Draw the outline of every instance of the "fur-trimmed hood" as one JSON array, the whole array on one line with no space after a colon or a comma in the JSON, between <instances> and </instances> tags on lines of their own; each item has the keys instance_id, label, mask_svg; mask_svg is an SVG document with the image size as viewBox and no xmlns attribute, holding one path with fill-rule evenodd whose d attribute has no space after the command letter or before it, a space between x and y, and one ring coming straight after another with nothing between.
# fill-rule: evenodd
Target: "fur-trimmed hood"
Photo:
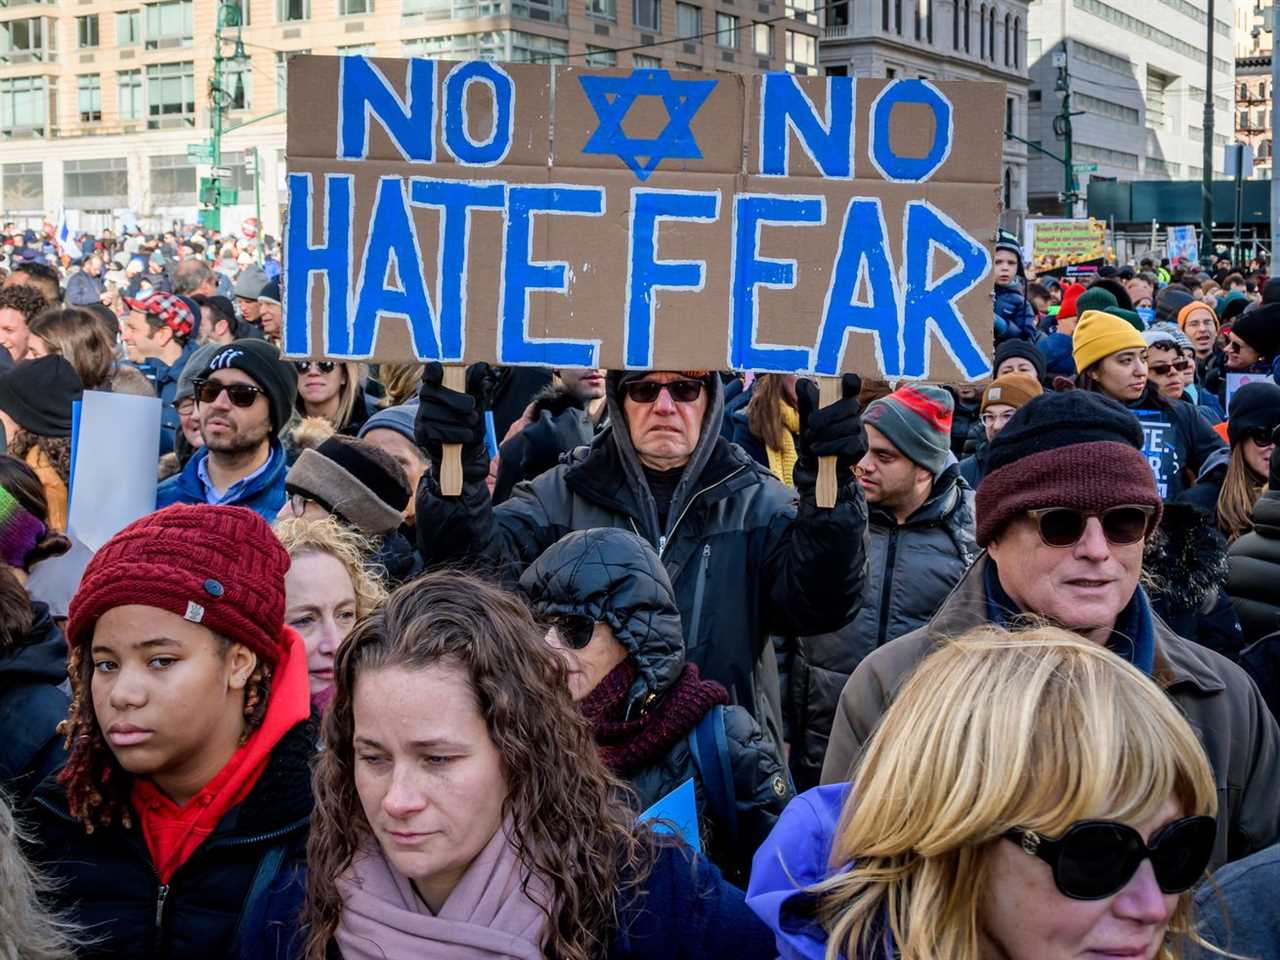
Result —
<instances>
[{"instance_id":1,"label":"fur-trimmed hood","mask_svg":"<svg viewBox=\"0 0 1280 960\"><path fill-rule=\"evenodd\" d=\"M1225 539L1217 528L1214 517L1186 503L1166 502L1160 524L1146 546L1143 567L1143 583L1152 599L1162 599L1174 607L1186 610L1198 609L1226 583L1228 567Z\"/></svg>"}]
</instances>

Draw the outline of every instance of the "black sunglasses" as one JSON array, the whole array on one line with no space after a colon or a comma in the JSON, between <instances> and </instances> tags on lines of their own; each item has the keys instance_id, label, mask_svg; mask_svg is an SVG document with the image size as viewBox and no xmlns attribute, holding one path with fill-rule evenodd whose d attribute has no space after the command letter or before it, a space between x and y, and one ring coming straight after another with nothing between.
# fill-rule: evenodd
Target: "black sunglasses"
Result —
<instances>
[{"instance_id":1,"label":"black sunglasses","mask_svg":"<svg viewBox=\"0 0 1280 960\"><path fill-rule=\"evenodd\" d=\"M321 373L326 375L331 373L336 369L337 365L334 361L295 361L294 365L299 374L306 374L313 366Z\"/></svg>"},{"instance_id":2,"label":"black sunglasses","mask_svg":"<svg viewBox=\"0 0 1280 960\"><path fill-rule=\"evenodd\" d=\"M1149 364L1149 371L1158 376L1165 376L1169 374L1171 370L1175 370L1181 373L1186 371L1190 366L1190 361L1186 359L1181 359L1166 363L1153 363Z\"/></svg>"},{"instance_id":3,"label":"black sunglasses","mask_svg":"<svg viewBox=\"0 0 1280 960\"><path fill-rule=\"evenodd\" d=\"M696 401L700 395L704 386L703 381L690 379L681 379L665 383L645 380L631 381L623 385L623 390L629 399L639 404L650 404L655 402L662 391L667 390L673 401L684 403L690 403Z\"/></svg>"},{"instance_id":4,"label":"black sunglasses","mask_svg":"<svg viewBox=\"0 0 1280 960\"><path fill-rule=\"evenodd\" d=\"M1077 900L1100 900L1117 893L1128 884L1144 860L1150 859L1158 886L1166 894L1182 893L1194 886L1205 873L1213 850L1216 836L1216 820L1208 816L1193 816L1174 821L1161 828L1147 845L1136 830L1126 824L1103 820L1087 820L1073 824L1059 839L1048 839L1028 830L1012 829L1002 835L1030 855L1036 856L1051 867L1055 884L1064 896Z\"/></svg>"},{"instance_id":5,"label":"black sunglasses","mask_svg":"<svg viewBox=\"0 0 1280 960\"><path fill-rule=\"evenodd\" d=\"M1069 508L1049 508L1028 510L1026 514L1036 521L1041 539L1049 547L1069 547L1078 542L1085 532L1088 518L1092 516L1099 517L1106 540L1113 545L1124 545L1136 543L1149 534L1156 508L1148 505L1121 505L1096 513L1081 511Z\"/></svg>"},{"instance_id":6,"label":"black sunglasses","mask_svg":"<svg viewBox=\"0 0 1280 960\"><path fill-rule=\"evenodd\" d=\"M1269 446L1274 444L1276 436L1280 434L1280 427L1275 431L1266 427L1255 427L1244 430L1242 435L1244 439L1251 440L1258 446Z\"/></svg>"},{"instance_id":7,"label":"black sunglasses","mask_svg":"<svg viewBox=\"0 0 1280 960\"><path fill-rule=\"evenodd\" d=\"M544 618L544 623L549 627L554 627L564 645L574 650L584 649L591 641L595 623L592 618L584 615L558 614Z\"/></svg>"},{"instance_id":8,"label":"black sunglasses","mask_svg":"<svg viewBox=\"0 0 1280 960\"><path fill-rule=\"evenodd\" d=\"M197 379L193 381L194 395L198 403L214 403L225 389L232 404L237 407L246 408L253 405L259 395L266 396L266 392L261 388L250 384L236 383L229 384L207 379Z\"/></svg>"}]
</instances>

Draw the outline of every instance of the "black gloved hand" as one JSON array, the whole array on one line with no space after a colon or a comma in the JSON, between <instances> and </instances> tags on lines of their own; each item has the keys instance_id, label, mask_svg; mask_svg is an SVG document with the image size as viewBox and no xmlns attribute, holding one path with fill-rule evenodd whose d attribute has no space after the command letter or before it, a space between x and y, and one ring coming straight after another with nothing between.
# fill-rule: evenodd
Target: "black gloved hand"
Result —
<instances>
[{"instance_id":1,"label":"black gloved hand","mask_svg":"<svg viewBox=\"0 0 1280 960\"><path fill-rule=\"evenodd\" d=\"M837 460L837 476L841 485L845 482L854 466L862 459L868 448L866 433L860 418L859 396L861 388L860 378L854 374L844 374L842 378L842 399L825 407L819 407L819 389L814 381L802 378L797 380L796 391L800 423L799 454L806 467L816 472L816 458L833 455Z\"/></svg>"},{"instance_id":2,"label":"black gloved hand","mask_svg":"<svg viewBox=\"0 0 1280 960\"><path fill-rule=\"evenodd\" d=\"M415 421L415 439L418 445L427 452L433 475L439 476L443 444L462 444L463 473L466 480L483 479L488 471L488 456L484 413L491 402L496 378L495 370L486 363L474 364L467 368L465 394L443 387L444 368L439 362L425 364L419 395L419 406Z\"/></svg>"}]
</instances>

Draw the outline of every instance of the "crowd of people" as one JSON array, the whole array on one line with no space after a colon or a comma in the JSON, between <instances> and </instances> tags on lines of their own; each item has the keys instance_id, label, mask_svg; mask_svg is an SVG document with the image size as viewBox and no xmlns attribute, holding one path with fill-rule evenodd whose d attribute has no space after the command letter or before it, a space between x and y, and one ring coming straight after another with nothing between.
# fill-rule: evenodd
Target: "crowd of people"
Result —
<instances>
[{"instance_id":1,"label":"crowd of people","mask_svg":"<svg viewBox=\"0 0 1280 960\"><path fill-rule=\"evenodd\" d=\"M294 960L760 958L867 960L1280 957L1280 408L1280 282L1253 268L1113 264L1084 279L1028 278L1017 242L1001 235L995 254L990 378L965 387L840 379L839 399L823 406L814 380L785 374L469 367L463 391L447 388L442 366L283 359L276 245L203 230L80 237L74 262L46 233L0 230L0 808L0 957ZM159 398L155 509L127 525L88 558L68 602L45 573L75 556L68 529L75 404L89 390ZM448 449L460 450L462 491L446 495L441 480ZM833 460L835 505L818 506L819 461ZM691 787L690 823L674 815Z\"/></svg>"}]
</instances>

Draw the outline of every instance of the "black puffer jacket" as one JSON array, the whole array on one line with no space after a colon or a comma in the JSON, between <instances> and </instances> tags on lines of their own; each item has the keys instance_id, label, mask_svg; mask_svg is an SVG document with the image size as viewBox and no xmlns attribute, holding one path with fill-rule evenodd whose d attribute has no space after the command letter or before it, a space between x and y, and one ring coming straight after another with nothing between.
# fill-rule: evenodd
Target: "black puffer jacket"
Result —
<instances>
[{"instance_id":1,"label":"black puffer jacket","mask_svg":"<svg viewBox=\"0 0 1280 960\"><path fill-rule=\"evenodd\" d=\"M21 640L0 651L0 731L4 732L0 747L0 785L20 810L40 782L66 759L56 727L66 717L69 700L59 685L67 680L67 647L62 633L54 623L45 604L37 602L30 605L33 616L31 628ZM25 591L15 583L19 602L27 603Z\"/></svg>"},{"instance_id":2,"label":"black puffer jacket","mask_svg":"<svg viewBox=\"0 0 1280 960\"><path fill-rule=\"evenodd\" d=\"M546 550L524 573L519 583L538 616L575 615L608 624L638 674L620 707L627 718L660 717L680 680L690 681L692 668L685 661L682 625L669 578L652 548L634 534L617 528L572 532ZM709 857L740 885L748 876L752 854L769 833L790 796L780 754L763 738L759 726L741 706L724 707L724 725L735 800L737 839L732 843L732 825L720 821L709 803L703 780L687 739L710 707L678 724L677 740L661 760L629 776L642 811L692 777L695 783L700 817L711 837Z\"/></svg>"},{"instance_id":3,"label":"black puffer jacket","mask_svg":"<svg viewBox=\"0 0 1280 960\"><path fill-rule=\"evenodd\" d=\"M719 435L722 407L721 383L714 377L711 402L698 444L672 497L665 531L657 529L653 499L624 425L613 376L609 378L608 397L611 426L598 434L591 447L576 451L571 461L516 487L510 500L494 508L484 481L466 481L460 497L443 498L436 478L426 475L418 490L416 525L420 549L428 566L477 560L496 565L511 583L548 547L573 530L609 527L633 530L655 548L672 581L685 632L688 658L704 676L725 686L734 702L745 706L775 743L781 743L781 712L776 665L769 633L817 633L850 621L861 597L865 573L866 502L852 476L841 486L834 509L817 509L814 499L815 476L799 477L793 490Z\"/></svg>"},{"instance_id":4,"label":"black puffer jacket","mask_svg":"<svg viewBox=\"0 0 1280 960\"><path fill-rule=\"evenodd\" d=\"M583 404L557 383L553 383L533 398L531 421L521 432L501 443L499 467L492 500L497 505L508 499L515 484L523 480L531 480L555 466L563 456L580 446L589 444L594 434L594 427Z\"/></svg>"},{"instance_id":5,"label":"black puffer jacket","mask_svg":"<svg viewBox=\"0 0 1280 960\"><path fill-rule=\"evenodd\" d=\"M257 783L243 802L226 814L212 833L164 887L160 886L145 839L136 825L99 827L91 834L69 814L64 789L50 777L34 796L34 859L55 882L51 905L98 940L77 955L83 960L122 958L154 960L290 960L300 955L299 914L305 890L305 847L312 807L309 767L319 731L313 721L297 725L279 741Z\"/></svg>"},{"instance_id":6,"label":"black puffer jacket","mask_svg":"<svg viewBox=\"0 0 1280 960\"><path fill-rule=\"evenodd\" d=\"M979 552L976 542L972 490L960 479L958 465L951 465L939 476L929 499L901 526L891 514L873 507L869 515L870 533L866 590L857 616L838 632L799 637L789 645L789 689L786 696L791 744L791 769L799 790L818 783L834 713L846 680L865 656L889 641L906 634L928 622Z\"/></svg>"},{"instance_id":7,"label":"black puffer jacket","mask_svg":"<svg viewBox=\"0 0 1280 960\"><path fill-rule=\"evenodd\" d=\"M1280 630L1280 490L1270 489L1258 500L1253 512L1254 530L1236 540L1228 550L1229 570L1226 589L1232 600L1240 620L1246 642L1251 643ZM1272 473L1273 479L1278 471L1273 466Z\"/></svg>"}]
</instances>

